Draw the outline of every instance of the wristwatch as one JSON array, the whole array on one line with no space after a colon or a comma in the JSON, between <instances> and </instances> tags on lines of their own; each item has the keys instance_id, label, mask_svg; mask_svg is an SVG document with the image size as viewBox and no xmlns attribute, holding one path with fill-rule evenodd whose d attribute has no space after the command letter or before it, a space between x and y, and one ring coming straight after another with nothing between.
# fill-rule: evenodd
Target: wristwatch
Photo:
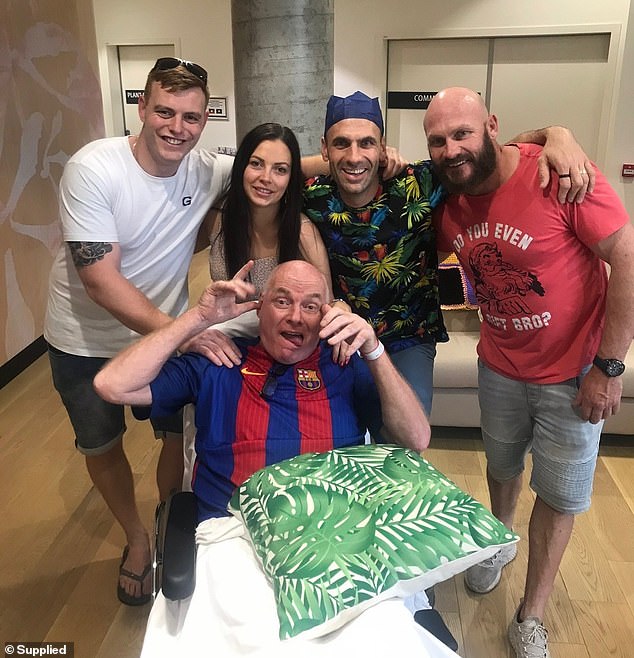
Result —
<instances>
[{"instance_id":1,"label":"wristwatch","mask_svg":"<svg viewBox=\"0 0 634 658\"><path fill-rule=\"evenodd\" d=\"M596 355L592 363L600 369L603 373L609 377L617 377L623 374L626 365L621 361L617 359L603 359Z\"/></svg>"}]
</instances>

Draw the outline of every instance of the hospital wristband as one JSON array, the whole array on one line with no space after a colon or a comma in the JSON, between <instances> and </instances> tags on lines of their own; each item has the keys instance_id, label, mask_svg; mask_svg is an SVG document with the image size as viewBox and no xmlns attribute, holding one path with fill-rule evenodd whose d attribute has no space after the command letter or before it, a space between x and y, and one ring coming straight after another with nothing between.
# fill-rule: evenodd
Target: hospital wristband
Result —
<instances>
[{"instance_id":1,"label":"hospital wristband","mask_svg":"<svg viewBox=\"0 0 634 658\"><path fill-rule=\"evenodd\" d=\"M369 352L365 353L359 351L360 356L367 361L372 361L377 359L383 354L385 350L384 346L381 341L377 339L377 347Z\"/></svg>"}]
</instances>

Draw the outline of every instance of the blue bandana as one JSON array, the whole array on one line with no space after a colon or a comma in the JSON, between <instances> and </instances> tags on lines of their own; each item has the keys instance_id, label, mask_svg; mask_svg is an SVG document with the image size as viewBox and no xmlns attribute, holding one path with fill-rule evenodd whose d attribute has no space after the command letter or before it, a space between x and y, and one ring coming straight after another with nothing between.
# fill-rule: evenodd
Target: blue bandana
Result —
<instances>
[{"instance_id":1,"label":"blue bandana","mask_svg":"<svg viewBox=\"0 0 634 658\"><path fill-rule=\"evenodd\" d=\"M330 127L340 121L346 119L365 119L370 121L379 127L382 136L384 132L384 127L383 120L378 98L371 98L359 91L356 92L346 97L331 96L327 105L324 134L325 135Z\"/></svg>"}]
</instances>

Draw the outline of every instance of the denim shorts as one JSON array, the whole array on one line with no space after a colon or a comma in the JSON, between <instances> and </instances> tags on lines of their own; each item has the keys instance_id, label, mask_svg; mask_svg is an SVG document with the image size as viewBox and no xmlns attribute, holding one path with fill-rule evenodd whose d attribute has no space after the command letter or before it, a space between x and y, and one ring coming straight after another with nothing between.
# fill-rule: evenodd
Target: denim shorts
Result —
<instances>
[{"instance_id":1,"label":"denim shorts","mask_svg":"<svg viewBox=\"0 0 634 658\"><path fill-rule=\"evenodd\" d=\"M385 345L385 349L394 365L416 394L425 410L428 417L431 411L433 384L433 368L436 351L435 342L423 342L417 339L408 339ZM358 411L369 430L373 440L379 443L388 443L394 441L390 436L381 434L383 425L380 401L377 394L376 398L366 399L362 407Z\"/></svg>"},{"instance_id":2,"label":"denim shorts","mask_svg":"<svg viewBox=\"0 0 634 658\"><path fill-rule=\"evenodd\" d=\"M415 392L423 407L428 418L430 417L432 405L434 360L436 355L436 343L431 341L425 342L416 342L412 345L403 348L397 343L386 344L386 349L394 365Z\"/></svg>"},{"instance_id":3,"label":"denim shorts","mask_svg":"<svg viewBox=\"0 0 634 658\"><path fill-rule=\"evenodd\" d=\"M578 417L571 405L589 366L583 369L579 376L557 384L530 384L505 377L496 373L479 361L478 366L482 433L487 459L487 467L492 479L502 482L515 478L523 472L526 455L530 449L534 458L530 486L541 499L560 513L577 514L586 511L590 506L594 474L603 422L594 425Z\"/></svg>"},{"instance_id":4,"label":"denim shorts","mask_svg":"<svg viewBox=\"0 0 634 658\"><path fill-rule=\"evenodd\" d=\"M61 351L50 345L48 351L54 385L60 396L68 414L76 436L75 443L78 450L85 455L96 456L106 453L120 441L126 429L124 413L124 406L108 403L98 396L93 387L93 378L109 359L73 355ZM171 416L151 418L151 422L157 438L181 439L183 426L182 412Z\"/></svg>"}]
</instances>

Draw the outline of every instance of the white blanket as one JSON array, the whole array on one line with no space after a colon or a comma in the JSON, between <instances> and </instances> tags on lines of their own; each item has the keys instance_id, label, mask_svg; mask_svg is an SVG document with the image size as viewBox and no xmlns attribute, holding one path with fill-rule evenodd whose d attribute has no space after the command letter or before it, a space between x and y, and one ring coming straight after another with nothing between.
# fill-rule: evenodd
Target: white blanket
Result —
<instances>
[{"instance_id":1,"label":"white blanket","mask_svg":"<svg viewBox=\"0 0 634 658\"><path fill-rule=\"evenodd\" d=\"M318 639L304 640L300 637L283 641L278 638L279 627L273 591L260 566L241 522L233 517L208 520L199 526L197 533L196 589L191 598L180 602L167 601L161 594L157 597L150 614L141 658L172 658L176 656L194 656L211 655L223 658L329 658L362 656L366 658L383 658L390 655L415 656L419 658L456 658L456 654L416 623L401 599L385 600L372 607L337 631Z\"/></svg>"}]
</instances>

